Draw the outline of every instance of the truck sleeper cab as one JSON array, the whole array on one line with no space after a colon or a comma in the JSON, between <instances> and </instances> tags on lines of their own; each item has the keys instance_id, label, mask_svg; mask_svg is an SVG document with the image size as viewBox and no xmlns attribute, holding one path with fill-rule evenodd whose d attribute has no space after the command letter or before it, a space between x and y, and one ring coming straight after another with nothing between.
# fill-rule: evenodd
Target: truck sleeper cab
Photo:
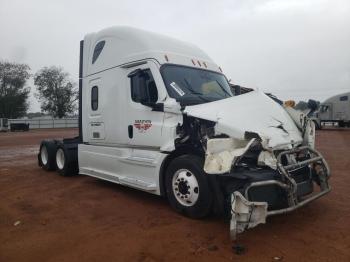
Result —
<instances>
[{"instance_id":1,"label":"truck sleeper cab","mask_svg":"<svg viewBox=\"0 0 350 262\"><path fill-rule=\"evenodd\" d=\"M80 56L79 103L79 136L73 139L42 141L38 156L39 165L48 170L58 170L62 175L83 174L139 189L153 194L166 196L174 209L190 217L198 218L206 216L213 211L231 216L231 235L234 239L236 234L264 222L267 216L291 211L329 192L328 180L330 173L326 160L314 149L314 125L306 116L291 107L282 106L261 92L255 91L235 96L221 70L203 51L192 45L164 36L128 27L114 27L86 35L81 44ZM314 192L314 186L321 188L318 192Z\"/></svg>"}]
</instances>

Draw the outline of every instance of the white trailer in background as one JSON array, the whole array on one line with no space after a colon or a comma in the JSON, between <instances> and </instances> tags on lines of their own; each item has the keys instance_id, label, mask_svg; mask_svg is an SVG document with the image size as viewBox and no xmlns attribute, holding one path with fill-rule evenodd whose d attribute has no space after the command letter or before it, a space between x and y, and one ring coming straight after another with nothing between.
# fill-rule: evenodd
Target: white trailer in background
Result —
<instances>
[{"instance_id":1,"label":"white trailer in background","mask_svg":"<svg viewBox=\"0 0 350 262\"><path fill-rule=\"evenodd\" d=\"M187 216L197 218L206 216L213 211L231 215L231 233L232 237L248 228L264 223L267 216L289 212L329 192L328 178L330 173L324 158L314 149L314 125L306 116L290 107L285 107L264 94L257 91L235 96L221 68L201 50L195 46L172 38L128 27L114 27L86 35L80 46L79 113L79 136L71 139L42 141L38 155L39 165L48 170L57 170L62 176L80 173L167 197L172 207ZM315 184L321 188L313 194Z\"/></svg>"}]
</instances>

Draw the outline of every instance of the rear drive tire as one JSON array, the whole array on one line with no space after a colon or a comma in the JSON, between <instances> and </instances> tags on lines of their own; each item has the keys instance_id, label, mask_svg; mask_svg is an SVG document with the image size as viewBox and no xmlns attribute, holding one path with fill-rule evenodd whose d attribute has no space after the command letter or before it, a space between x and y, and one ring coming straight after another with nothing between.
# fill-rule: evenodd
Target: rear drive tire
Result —
<instances>
[{"instance_id":1,"label":"rear drive tire","mask_svg":"<svg viewBox=\"0 0 350 262\"><path fill-rule=\"evenodd\" d=\"M70 176L74 175L78 173L77 168L77 163L74 162L72 158L72 154L70 154L68 150L63 145L59 145L57 148L56 154L55 161L57 168L58 173L63 176Z\"/></svg>"},{"instance_id":2,"label":"rear drive tire","mask_svg":"<svg viewBox=\"0 0 350 262\"><path fill-rule=\"evenodd\" d=\"M44 140L46 141L42 141L40 147L38 157L39 166L48 171L56 170L56 164L55 160L56 150L56 145L54 141L52 140Z\"/></svg>"},{"instance_id":3,"label":"rear drive tire","mask_svg":"<svg viewBox=\"0 0 350 262\"><path fill-rule=\"evenodd\" d=\"M208 180L203 168L203 161L200 157L193 155L183 155L173 160L169 165L166 171L166 193L171 206L178 212L192 218L201 218L207 216L211 210L213 199L212 192L209 186Z\"/></svg>"}]
</instances>

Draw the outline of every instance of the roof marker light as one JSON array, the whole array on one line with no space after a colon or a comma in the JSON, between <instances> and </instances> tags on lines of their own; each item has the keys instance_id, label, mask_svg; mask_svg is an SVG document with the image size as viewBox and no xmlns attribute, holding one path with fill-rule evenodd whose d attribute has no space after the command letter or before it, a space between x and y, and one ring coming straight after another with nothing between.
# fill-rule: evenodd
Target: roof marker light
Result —
<instances>
[{"instance_id":1,"label":"roof marker light","mask_svg":"<svg viewBox=\"0 0 350 262\"><path fill-rule=\"evenodd\" d=\"M166 61L168 62L169 60L167 55L164 55Z\"/></svg>"},{"instance_id":2,"label":"roof marker light","mask_svg":"<svg viewBox=\"0 0 350 262\"><path fill-rule=\"evenodd\" d=\"M194 66L195 65L196 65L194 60L192 58L191 60Z\"/></svg>"},{"instance_id":3,"label":"roof marker light","mask_svg":"<svg viewBox=\"0 0 350 262\"><path fill-rule=\"evenodd\" d=\"M203 64L205 67L206 69L207 67L207 65L204 61Z\"/></svg>"},{"instance_id":4,"label":"roof marker light","mask_svg":"<svg viewBox=\"0 0 350 262\"><path fill-rule=\"evenodd\" d=\"M219 68L220 72L223 72L220 66Z\"/></svg>"},{"instance_id":5,"label":"roof marker light","mask_svg":"<svg viewBox=\"0 0 350 262\"><path fill-rule=\"evenodd\" d=\"M201 64L199 60L197 60L199 66L201 67Z\"/></svg>"}]
</instances>

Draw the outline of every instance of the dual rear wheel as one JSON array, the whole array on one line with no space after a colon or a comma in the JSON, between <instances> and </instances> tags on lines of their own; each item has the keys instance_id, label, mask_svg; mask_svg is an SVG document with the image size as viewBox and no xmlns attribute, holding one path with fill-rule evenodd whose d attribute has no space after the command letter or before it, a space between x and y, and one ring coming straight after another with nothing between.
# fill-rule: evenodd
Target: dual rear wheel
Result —
<instances>
[{"instance_id":1,"label":"dual rear wheel","mask_svg":"<svg viewBox=\"0 0 350 262\"><path fill-rule=\"evenodd\" d=\"M56 154L56 166L59 173L60 174L65 176L66 164L67 161L66 160L67 156L63 148L59 146L57 149Z\"/></svg>"},{"instance_id":2,"label":"dual rear wheel","mask_svg":"<svg viewBox=\"0 0 350 262\"><path fill-rule=\"evenodd\" d=\"M41 143L40 150L38 156L39 165L44 169L50 171L57 170L60 175L64 176L68 176L73 175L77 173L77 164L72 163L68 150L60 143L55 141L44 141Z\"/></svg>"},{"instance_id":3,"label":"dual rear wheel","mask_svg":"<svg viewBox=\"0 0 350 262\"><path fill-rule=\"evenodd\" d=\"M44 169L49 171L56 170L56 163L55 159L56 149L56 144L52 141L48 141L46 140L41 143L38 156L39 166L40 166Z\"/></svg>"}]
</instances>

